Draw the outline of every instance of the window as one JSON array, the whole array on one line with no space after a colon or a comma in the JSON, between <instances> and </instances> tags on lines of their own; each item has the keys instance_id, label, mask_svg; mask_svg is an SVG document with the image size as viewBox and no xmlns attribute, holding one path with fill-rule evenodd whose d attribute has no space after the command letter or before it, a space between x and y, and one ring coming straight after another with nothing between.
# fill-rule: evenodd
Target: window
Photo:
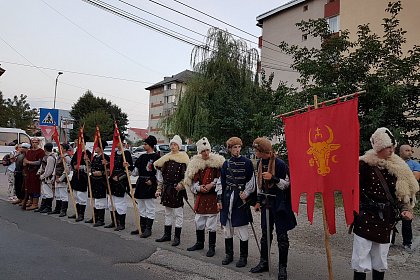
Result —
<instances>
[{"instance_id":1,"label":"window","mask_svg":"<svg viewBox=\"0 0 420 280\"><path fill-rule=\"evenodd\" d=\"M30 143L30 139L27 135L23 134L19 134L20 139L20 143Z\"/></svg>"},{"instance_id":2,"label":"window","mask_svg":"<svg viewBox=\"0 0 420 280\"><path fill-rule=\"evenodd\" d=\"M303 12L309 11L308 10L308 5L304 5L303 8Z\"/></svg>"},{"instance_id":3,"label":"window","mask_svg":"<svg viewBox=\"0 0 420 280\"><path fill-rule=\"evenodd\" d=\"M335 33L339 32L340 28L339 23L339 17L338 15L327 19L327 24L328 22L330 32Z\"/></svg>"},{"instance_id":4,"label":"window","mask_svg":"<svg viewBox=\"0 0 420 280\"><path fill-rule=\"evenodd\" d=\"M308 36L307 34L303 34L302 37L302 41L306 41Z\"/></svg>"},{"instance_id":5,"label":"window","mask_svg":"<svg viewBox=\"0 0 420 280\"><path fill-rule=\"evenodd\" d=\"M0 135L0 146L13 146L17 144L18 142L18 134L15 132L1 132ZM28 143L30 143L29 140Z\"/></svg>"}]
</instances>

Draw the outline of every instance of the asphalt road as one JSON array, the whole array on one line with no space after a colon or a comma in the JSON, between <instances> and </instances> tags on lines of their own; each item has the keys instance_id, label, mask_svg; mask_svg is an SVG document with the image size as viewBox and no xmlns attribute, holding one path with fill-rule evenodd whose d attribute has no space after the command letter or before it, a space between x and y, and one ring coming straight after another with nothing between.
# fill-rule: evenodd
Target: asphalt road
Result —
<instances>
[{"instance_id":1,"label":"asphalt road","mask_svg":"<svg viewBox=\"0 0 420 280\"><path fill-rule=\"evenodd\" d=\"M172 247L169 242L157 243L153 239L160 237L163 231L164 209L156 200L157 212L152 238L143 239L130 235L130 230L135 228L132 207L127 211L127 229L119 233L102 227L96 228L84 223L76 223L72 220L21 210L17 207L5 201L7 195L6 178L0 165L0 279L64 279L184 279L188 280L215 279L243 280L252 279L270 279L268 273L254 275L247 271L257 264L259 256L254 237L250 229L250 247L247 267L239 269L233 264L222 266L221 261L224 256L224 246L222 230L218 226L216 254L213 258L204 257L208 244L202 251L190 252L185 250L195 243L194 213L186 206L184 210L184 222L180 246ZM321 210L316 208L313 226L308 223L306 213L306 205L302 203L296 229L289 232L290 246L288 270L289 280L328 279L322 225ZM420 224L417 218L413 221L414 251L409 254L402 249L400 234L397 238L396 246L391 247L389 258L389 269L384 279L417 279L420 274ZM353 279L350 264L352 236L348 234L345 226L343 209L336 208L337 234L331 236L334 280ZM274 272L271 279L277 278L277 244L274 240L271 255ZM260 235L259 213L254 213L255 228L258 240ZM239 256L239 242L235 236L235 263ZM109 223L109 212L105 218ZM73 212L70 206L68 215ZM89 208L86 217L90 214Z\"/></svg>"}]
</instances>

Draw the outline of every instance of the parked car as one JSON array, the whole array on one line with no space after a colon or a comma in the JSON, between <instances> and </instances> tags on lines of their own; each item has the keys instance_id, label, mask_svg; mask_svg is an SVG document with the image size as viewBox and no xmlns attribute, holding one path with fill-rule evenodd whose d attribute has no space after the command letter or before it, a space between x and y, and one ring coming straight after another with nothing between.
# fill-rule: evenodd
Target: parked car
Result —
<instances>
[{"instance_id":1,"label":"parked car","mask_svg":"<svg viewBox=\"0 0 420 280\"><path fill-rule=\"evenodd\" d=\"M161 157L166 154L170 152L171 150L170 151L170 146L167 144L159 144L155 146L156 153L160 155L158 156L162 156Z\"/></svg>"},{"instance_id":2,"label":"parked car","mask_svg":"<svg viewBox=\"0 0 420 280\"><path fill-rule=\"evenodd\" d=\"M24 130L16 128L8 128L0 127L0 160L7 154L15 150L15 145L27 142L25 143L30 143L30 138L26 133Z\"/></svg>"},{"instance_id":3,"label":"parked car","mask_svg":"<svg viewBox=\"0 0 420 280\"><path fill-rule=\"evenodd\" d=\"M189 157L191 157L197 154L197 148L195 144L192 144L188 145L183 145L183 148L182 146L181 150L186 152L187 153Z\"/></svg>"},{"instance_id":4,"label":"parked car","mask_svg":"<svg viewBox=\"0 0 420 280\"><path fill-rule=\"evenodd\" d=\"M143 154L148 153L145 150L143 146L138 146L140 147L137 147L131 152L133 161L133 163Z\"/></svg>"}]
</instances>

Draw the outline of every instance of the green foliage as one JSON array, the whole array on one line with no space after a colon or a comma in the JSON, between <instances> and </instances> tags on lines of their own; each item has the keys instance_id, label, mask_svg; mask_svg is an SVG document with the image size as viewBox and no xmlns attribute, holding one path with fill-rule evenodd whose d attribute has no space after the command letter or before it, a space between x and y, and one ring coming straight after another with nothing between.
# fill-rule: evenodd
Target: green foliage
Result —
<instances>
[{"instance_id":1,"label":"green foliage","mask_svg":"<svg viewBox=\"0 0 420 280\"><path fill-rule=\"evenodd\" d=\"M260 133L266 133L262 127L261 122L270 118L272 111L270 107L271 96L266 96L255 80L256 65L258 60L258 52L254 49L249 49L244 41L236 40L227 32L217 29L209 29L206 45L194 49L191 56L191 62L196 73L188 83L187 89L175 113L163 121L162 125L167 135L179 134L195 141L206 135L213 144L222 144L231 136L240 136L247 145Z\"/></svg>"},{"instance_id":2,"label":"green foliage","mask_svg":"<svg viewBox=\"0 0 420 280\"><path fill-rule=\"evenodd\" d=\"M20 128L26 130L33 128L33 121L37 116L37 109L31 109L29 104L27 101L27 96L23 94L19 96L14 96L13 98L3 99L2 93L0 91L0 126L5 127L13 127Z\"/></svg>"},{"instance_id":3,"label":"green foliage","mask_svg":"<svg viewBox=\"0 0 420 280\"><path fill-rule=\"evenodd\" d=\"M359 96L359 113L361 140L361 152L371 148L369 141L370 136L378 127L385 126L392 130L400 142L408 142L415 145L420 144L420 122L419 115L420 89L419 84L420 46L414 46L407 54L403 54L402 49L406 40L404 36L405 32L399 26L398 14L402 8L401 1L389 3L386 10L389 14L389 18L385 18L383 24L384 34L382 38L371 32L368 24L358 26L357 39L353 42L349 41L349 31L341 31L340 36L331 33L325 20L321 19L298 23L297 25L302 32L311 36L321 38L321 49L292 46L283 41L280 45L280 49L293 56L294 61L291 67L300 73L300 81L303 91L292 95L300 98L301 105L294 108L303 107L310 103L313 95L318 95L319 102L352 93L362 89L366 90L366 94ZM279 107L279 112L287 112L284 107Z\"/></svg>"},{"instance_id":4,"label":"green foliage","mask_svg":"<svg viewBox=\"0 0 420 280\"><path fill-rule=\"evenodd\" d=\"M102 139L107 140L112 140L113 138L114 124L112 116L107 112L99 109L99 110L94 111L87 114L79 121L84 124L85 141L93 141L96 127L97 123L98 124L100 131Z\"/></svg>"},{"instance_id":5,"label":"green foliage","mask_svg":"<svg viewBox=\"0 0 420 280\"><path fill-rule=\"evenodd\" d=\"M85 124L85 131L94 131L96 124L100 125L101 135L104 140L112 140L112 138L114 127L114 118L117 122L121 136L124 139L124 133L127 129L126 126L128 123L127 114L122 112L122 110L117 106L104 98L96 97L93 95L91 91L87 91L84 95L80 97L76 103L72 107L70 114L75 120L75 127L71 132L71 138L73 139L77 138L79 126ZM83 120L99 120L95 123L84 123ZM86 141L93 141L93 133L87 135L92 138L86 139ZM108 133L112 130L111 134Z\"/></svg>"}]
</instances>

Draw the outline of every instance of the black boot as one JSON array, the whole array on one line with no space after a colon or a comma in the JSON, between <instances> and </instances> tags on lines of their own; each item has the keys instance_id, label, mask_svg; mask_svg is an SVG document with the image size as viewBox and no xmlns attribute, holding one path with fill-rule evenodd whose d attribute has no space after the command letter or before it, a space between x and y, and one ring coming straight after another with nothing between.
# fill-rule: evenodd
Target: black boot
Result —
<instances>
[{"instance_id":1,"label":"black boot","mask_svg":"<svg viewBox=\"0 0 420 280\"><path fill-rule=\"evenodd\" d=\"M365 280L366 278L366 273L362 272L358 272L354 271L354 275L353 280Z\"/></svg>"},{"instance_id":2,"label":"black boot","mask_svg":"<svg viewBox=\"0 0 420 280\"><path fill-rule=\"evenodd\" d=\"M99 211L95 208L93 208L93 211L92 216L96 217L95 218L95 224L97 220L97 211ZM94 221L93 217L90 219L85 221L85 223L94 223Z\"/></svg>"},{"instance_id":3,"label":"black boot","mask_svg":"<svg viewBox=\"0 0 420 280\"><path fill-rule=\"evenodd\" d=\"M197 238L195 245L194 245L191 247L187 248L187 251L191 251L200 250L204 248L205 235L205 231L204 229L202 230L196 230L196 240Z\"/></svg>"},{"instance_id":4,"label":"black boot","mask_svg":"<svg viewBox=\"0 0 420 280\"><path fill-rule=\"evenodd\" d=\"M170 245L174 246L178 246L180 244L180 240L181 232L182 228L180 227L175 227L174 239L172 244Z\"/></svg>"},{"instance_id":5,"label":"black boot","mask_svg":"<svg viewBox=\"0 0 420 280\"><path fill-rule=\"evenodd\" d=\"M116 211L117 219L118 222L116 223L118 224L116 228L115 227L114 231L120 231L125 229L125 222L126 214L118 214Z\"/></svg>"},{"instance_id":6,"label":"black boot","mask_svg":"<svg viewBox=\"0 0 420 280\"><path fill-rule=\"evenodd\" d=\"M105 225L104 221L105 217L105 209L98 209L96 210L97 214L97 217L96 222L93 226L93 227L97 227Z\"/></svg>"},{"instance_id":7,"label":"black boot","mask_svg":"<svg viewBox=\"0 0 420 280\"><path fill-rule=\"evenodd\" d=\"M170 241L171 239L171 234L172 226L170 225L165 225L164 230L164 234L161 238L154 240L157 242L161 242Z\"/></svg>"},{"instance_id":8,"label":"black boot","mask_svg":"<svg viewBox=\"0 0 420 280\"><path fill-rule=\"evenodd\" d=\"M55 209L51 212L46 213L49 215L56 214L60 214L62 203L62 201L60 200L56 200L56 202Z\"/></svg>"},{"instance_id":9,"label":"black boot","mask_svg":"<svg viewBox=\"0 0 420 280\"><path fill-rule=\"evenodd\" d=\"M140 227L142 234L144 233L146 226L147 218L140 216ZM137 235L139 234L139 230L137 229L132 231L131 230L131 235Z\"/></svg>"},{"instance_id":10,"label":"black boot","mask_svg":"<svg viewBox=\"0 0 420 280\"><path fill-rule=\"evenodd\" d=\"M154 219L145 218L147 222L146 225L145 229L140 237L142 238L146 238L151 236L152 232L152 228L154 220Z\"/></svg>"},{"instance_id":11,"label":"black boot","mask_svg":"<svg viewBox=\"0 0 420 280\"><path fill-rule=\"evenodd\" d=\"M240 240L240 257L237 263L236 262L236 267L244 267L247 265L248 249L248 241L244 241Z\"/></svg>"},{"instance_id":12,"label":"black boot","mask_svg":"<svg viewBox=\"0 0 420 280\"><path fill-rule=\"evenodd\" d=\"M372 270L372 280L383 280L384 278L384 276L385 272L380 272L376 270Z\"/></svg>"},{"instance_id":13,"label":"black boot","mask_svg":"<svg viewBox=\"0 0 420 280\"><path fill-rule=\"evenodd\" d=\"M260 260L257 266L253 267L250 271L252 273L259 273L264 272L269 270L268 261L268 253L267 236L266 231L263 231L261 239L261 249Z\"/></svg>"},{"instance_id":14,"label":"black boot","mask_svg":"<svg viewBox=\"0 0 420 280\"><path fill-rule=\"evenodd\" d=\"M110 211L111 221L112 222L104 227L105 228L114 228L116 223L115 219L114 221L114 216L113 214L114 212L117 219L117 215L118 215L116 211Z\"/></svg>"},{"instance_id":15,"label":"black boot","mask_svg":"<svg viewBox=\"0 0 420 280\"><path fill-rule=\"evenodd\" d=\"M84 220L84 216L86 205L83 205L79 204L79 208L77 220L76 218L75 222L79 222Z\"/></svg>"},{"instance_id":16,"label":"black boot","mask_svg":"<svg viewBox=\"0 0 420 280\"><path fill-rule=\"evenodd\" d=\"M61 210L59 216L60 217L65 217L67 214L68 205L68 201L63 201L62 203Z\"/></svg>"},{"instance_id":17,"label":"black boot","mask_svg":"<svg viewBox=\"0 0 420 280\"><path fill-rule=\"evenodd\" d=\"M43 198L41 202L41 203L40 207L34 210L34 212L40 212L44 210L46 206L46 198Z\"/></svg>"},{"instance_id":18,"label":"black boot","mask_svg":"<svg viewBox=\"0 0 420 280\"><path fill-rule=\"evenodd\" d=\"M278 279L281 280L287 280L287 268L288 256L289 242L287 232L283 234L277 235L278 246L279 254L279 270Z\"/></svg>"},{"instance_id":19,"label":"black boot","mask_svg":"<svg viewBox=\"0 0 420 280\"><path fill-rule=\"evenodd\" d=\"M216 232L209 232L209 248L207 253L206 254L207 257L213 257L215 254L216 237Z\"/></svg>"},{"instance_id":20,"label":"black boot","mask_svg":"<svg viewBox=\"0 0 420 280\"><path fill-rule=\"evenodd\" d=\"M69 219L76 219L76 214L72 214L74 215L68 216ZM79 214L79 204L76 204L76 209L78 216Z\"/></svg>"},{"instance_id":21,"label":"black boot","mask_svg":"<svg viewBox=\"0 0 420 280\"><path fill-rule=\"evenodd\" d=\"M45 203L45 208L39 212L42 214L45 213L48 213L52 211L52 202L53 198L47 198L43 200L47 201Z\"/></svg>"},{"instance_id":22,"label":"black boot","mask_svg":"<svg viewBox=\"0 0 420 280\"><path fill-rule=\"evenodd\" d=\"M225 258L222 262L222 265L226 265L230 264L233 260L233 238L225 238L225 254L226 254Z\"/></svg>"}]
</instances>

